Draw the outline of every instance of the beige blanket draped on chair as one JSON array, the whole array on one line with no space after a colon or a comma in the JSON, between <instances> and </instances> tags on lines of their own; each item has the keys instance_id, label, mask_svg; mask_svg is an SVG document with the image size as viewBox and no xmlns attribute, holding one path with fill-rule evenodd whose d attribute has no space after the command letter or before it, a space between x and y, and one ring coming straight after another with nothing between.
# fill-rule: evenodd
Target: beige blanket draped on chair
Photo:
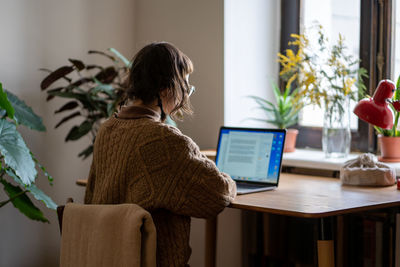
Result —
<instances>
[{"instance_id":1,"label":"beige blanket draped on chair","mask_svg":"<svg viewBox=\"0 0 400 267\"><path fill-rule=\"evenodd\" d=\"M132 204L106 205L87 205L70 203L65 206L63 218L61 244L60 267L77 267L81 266L90 267L132 266L151 267L156 266L156 230L150 214L138 205Z\"/></svg>"}]
</instances>

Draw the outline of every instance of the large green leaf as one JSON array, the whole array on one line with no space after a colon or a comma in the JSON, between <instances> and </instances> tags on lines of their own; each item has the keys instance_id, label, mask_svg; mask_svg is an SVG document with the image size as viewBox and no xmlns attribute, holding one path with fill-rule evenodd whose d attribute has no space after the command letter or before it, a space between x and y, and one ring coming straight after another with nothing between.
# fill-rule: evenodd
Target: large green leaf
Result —
<instances>
[{"instance_id":1,"label":"large green leaf","mask_svg":"<svg viewBox=\"0 0 400 267\"><path fill-rule=\"evenodd\" d=\"M56 114L64 111L73 109L79 106L78 102L74 101L70 101L65 104L60 108L54 112Z\"/></svg>"},{"instance_id":2,"label":"large green leaf","mask_svg":"<svg viewBox=\"0 0 400 267\"><path fill-rule=\"evenodd\" d=\"M26 126L34 130L41 131L45 131L46 129L44 125L43 124L41 117L35 114L31 108L25 104L25 102L21 100L16 96L10 92L6 91L8 98L15 110L15 114L14 118L18 124L21 124Z\"/></svg>"},{"instance_id":3,"label":"large green leaf","mask_svg":"<svg viewBox=\"0 0 400 267\"><path fill-rule=\"evenodd\" d=\"M19 186L15 186L9 183L5 180L0 178L0 182L4 185L4 189L8 196L12 199L11 201L14 206L25 215L29 218L35 220L41 221L44 222L49 222L44 216L40 209L37 208L32 202L26 194Z\"/></svg>"},{"instance_id":4,"label":"large green leaf","mask_svg":"<svg viewBox=\"0 0 400 267\"><path fill-rule=\"evenodd\" d=\"M12 105L7 97L7 94L3 91L2 84L1 82L0 85L0 108L4 110L5 110L9 118L13 119L14 117L14 113L15 111Z\"/></svg>"},{"instance_id":5,"label":"large green leaf","mask_svg":"<svg viewBox=\"0 0 400 267\"><path fill-rule=\"evenodd\" d=\"M33 184L32 184L26 188L37 200L41 201L50 209L56 210L57 208L57 204L48 196L42 191Z\"/></svg>"},{"instance_id":6,"label":"large green leaf","mask_svg":"<svg viewBox=\"0 0 400 267\"><path fill-rule=\"evenodd\" d=\"M108 84L112 83L114 79L118 76L118 72L115 68L111 66L106 68L95 75L95 78L101 82L101 83Z\"/></svg>"},{"instance_id":7,"label":"large green leaf","mask_svg":"<svg viewBox=\"0 0 400 267\"><path fill-rule=\"evenodd\" d=\"M32 185L26 186L24 185L19 177L17 177L13 171L7 168L6 172L10 177L14 179L14 181L23 187L27 190L38 200L43 202L49 209L53 209L54 211L57 207L57 204L48 196L42 191L38 188L37 188L35 184L30 184Z\"/></svg>"},{"instance_id":8,"label":"large green leaf","mask_svg":"<svg viewBox=\"0 0 400 267\"><path fill-rule=\"evenodd\" d=\"M49 73L49 74L53 72L52 70L45 68L40 68L39 70ZM62 78L69 83L73 80L65 76L63 77Z\"/></svg>"},{"instance_id":9,"label":"large green leaf","mask_svg":"<svg viewBox=\"0 0 400 267\"><path fill-rule=\"evenodd\" d=\"M90 70L95 69L103 70L104 68L101 66L92 64L90 65L86 65L86 70Z\"/></svg>"},{"instance_id":10,"label":"large green leaf","mask_svg":"<svg viewBox=\"0 0 400 267\"><path fill-rule=\"evenodd\" d=\"M64 66L62 67L61 67L49 74L41 83L41 89L44 90L50 86L50 85L56 81L61 78L66 78L66 74L67 75L73 71L74 71L74 68L70 66Z\"/></svg>"},{"instance_id":11,"label":"large green leaf","mask_svg":"<svg viewBox=\"0 0 400 267\"><path fill-rule=\"evenodd\" d=\"M29 185L35 180L37 173L35 168L35 164L30 154L30 151L26 145L23 139L17 130L14 124L4 119L0 119L0 151L4 158L6 164L14 170L18 177L20 177L22 181L25 185Z\"/></svg>"},{"instance_id":12,"label":"large green leaf","mask_svg":"<svg viewBox=\"0 0 400 267\"><path fill-rule=\"evenodd\" d=\"M91 131L93 125L92 123L88 121L84 121L81 125L77 126L75 126L71 129L66 138L65 141L76 140L77 140Z\"/></svg>"},{"instance_id":13,"label":"large green leaf","mask_svg":"<svg viewBox=\"0 0 400 267\"><path fill-rule=\"evenodd\" d=\"M130 68L131 64L131 62L117 50L114 48L109 48L108 50L113 53L123 62L126 67Z\"/></svg>"},{"instance_id":14,"label":"large green leaf","mask_svg":"<svg viewBox=\"0 0 400 267\"><path fill-rule=\"evenodd\" d=\"M81 115L82 114L78 111L75 112L71 114L66 117L64 117L61 121L56 124L55 128L57 128L64 123L69 120L73 118Z\"/></svg>"},{"instance_id":15,"label":"large green leaf","mask_svg":"<svg viewBox=\"0 0 400 267\"><path fill-rule=\"evenodd\" d=\"M80 60L74 59L68 59L77 69L79 71L83 70L85 68L85 64Z\"/></svg>"}]
</instances>

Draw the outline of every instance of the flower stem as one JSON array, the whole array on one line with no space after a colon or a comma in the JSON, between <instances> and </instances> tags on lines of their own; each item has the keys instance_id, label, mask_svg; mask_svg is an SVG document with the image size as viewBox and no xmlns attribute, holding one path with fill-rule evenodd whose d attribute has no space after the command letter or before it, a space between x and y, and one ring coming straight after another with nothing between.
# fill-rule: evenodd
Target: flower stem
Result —
<instances>
[{"instance_id":1,"label":"flower stem","mask_svg":"<svg viewBox=\"0 0 400 267\"><path fill-rule=\"evenodd\" d=\"M395 120L392 130L394 138L395 137L397 136L397 127L400 113L399 115L399 112L397 112L395 119Z\"/></svg>"}]
</instances>

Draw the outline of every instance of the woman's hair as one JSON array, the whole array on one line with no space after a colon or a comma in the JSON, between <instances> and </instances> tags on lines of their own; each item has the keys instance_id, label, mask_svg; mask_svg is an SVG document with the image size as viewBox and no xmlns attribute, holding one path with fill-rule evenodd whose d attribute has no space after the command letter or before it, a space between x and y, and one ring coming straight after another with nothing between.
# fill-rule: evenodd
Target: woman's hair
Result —
<instances>
[{"instance_id":1,"label":"woman's hair","mask_svg":"<svg viewBox=\"0 0 400 267\"><path fill-rule=\"evenodd\" d=\"M186 79L186 75L193 73L193 65L190 59L176 47L169 43L164 42L158 43L151 43L140 50L133 58L129 76L129 84L126 92L129 99L138 99L142 100L144 104L149 104L158 99L161 109L160 91L167 89L167 93L171 98L175 99L177 103L171 114L174 118L181 117L183 112L190 114L192 113L188 94L190 86ZM162 109L162 121L166 118Z\"/></svg>"}]
</instances>

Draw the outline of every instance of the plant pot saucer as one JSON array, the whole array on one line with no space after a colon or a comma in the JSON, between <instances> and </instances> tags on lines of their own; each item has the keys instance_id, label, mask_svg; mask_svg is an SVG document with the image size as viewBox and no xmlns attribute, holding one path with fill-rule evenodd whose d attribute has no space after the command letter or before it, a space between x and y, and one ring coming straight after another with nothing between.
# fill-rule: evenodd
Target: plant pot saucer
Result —
<instances>
[{"instance_id":1,"label":"plant pot saucer","mask_svg":"<svg viewBox=\"0 0 400 267\"><path fill-rule=\"evenodd\" d=\"M400 162L400 158L387 158L380 156L379 155L378 160L381 162Z\"/></svg>"}]
</instances>

